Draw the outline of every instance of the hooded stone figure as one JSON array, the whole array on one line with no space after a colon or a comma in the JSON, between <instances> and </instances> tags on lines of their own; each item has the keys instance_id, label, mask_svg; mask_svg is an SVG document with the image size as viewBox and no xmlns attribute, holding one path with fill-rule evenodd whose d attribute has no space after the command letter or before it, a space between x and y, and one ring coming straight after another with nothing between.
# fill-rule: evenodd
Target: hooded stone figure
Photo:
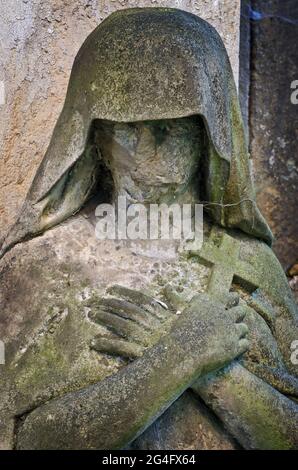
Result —
<instances>
[{"instance_id":1,"label":"hooded stone figure","mask_svg":"<svg viewBox=\"0 0 298 470\"><path fill-rule=\"evenodd\" d=\"M228 57L220 37L209 24L193 15L184 12L155 10L139 12L132 9L123 13L116 13L103 22L86 40L75 59L64 106L56 126L48 149L35 177L18 220L4 242L2 252L23 239L31 237L60 222L81 208L95 183L94 172L95 161L89 163L89 171L82 184L82 178L76 179L76 168L87 155L87 144L93 121L100 119L118 122L129 122L170 119L199 115L203 118L209 140L206 186L204 198L215 222L224 227L238 228L251 235L271 243L272 234L256 205L251 178L248 155L235 85Z\"/></svg>"},{"instance_id":2,"label":"hooded stone figure","mask_svg":"<svg viewBox=\"0 0 298 470\"><path fill-rule=\"evenodd\" d=\"M179 10L148 8L116 12L98 26L86 40L75 59L64 106L45 156L38 170L16 223L3 241L1 268L1 334L6 346L6 364L1 378L0 441L4 448L112 448L132 445L138 448L295 448L297 444L297 368L291 359L291 344L297 337L297 316L293 299L284 274L270 247L272 234L256 205L237 94L228 58L220 37L210 25L196 16ZM95 241L91 198L95 193L103 203L123 194L132 202L202 202L206 210L205 239L202 249L180 254L174 245L164 244L159 252L140 239L132 245L118 240ZM251 341L248 352L247 330Z\"/></svg>"}]
</instances>

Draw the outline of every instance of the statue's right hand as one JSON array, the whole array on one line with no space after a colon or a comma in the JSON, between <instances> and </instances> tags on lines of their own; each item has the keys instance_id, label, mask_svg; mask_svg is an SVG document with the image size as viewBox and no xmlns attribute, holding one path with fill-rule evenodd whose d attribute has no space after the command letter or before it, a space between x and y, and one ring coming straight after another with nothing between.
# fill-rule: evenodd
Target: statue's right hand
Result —
<instances>
[{"instance_id":1,"label":"statue's right hand","mask_svg":"<svg viewBox=\"0 0 298 470\"><path fill-rule=\"evenodd\" d=\"M174 312L176 308L171 295L171 304L175 307L173 311L165 309L166 305L138 291L129 289L119 286L114 286L107 292L110 297L88 301L91 311L88 317L93 321L102 325L113 331L114 337L99 334L92 342L91 347L99 352L133 359L142 356L144 352L165 337L172 350L177 352L177 361L186 357L193 358L194 367L203 367L207 372L217 369L227 364L247 350L249 345L246 336L249 328L243 323L246 307L238 306L230 308L204 294L195 295L178 317Z\"/></svg>"},{"instance_id":2,"label":"statue's right hand","mask_svg":"<svg viewBox=\"0 0 298 470\"><path fill-rule=\"evenodd\" d=\"M173 325L171 335L174 341L184 346L186 354L198 361L198 366L203 366L205 372L210 372L226 365L247 351L249 347L249 342L247 338L248 328L244 322L247 307L240 305L229 308L205 294L198 294L193 298L180 317Z\"/></svg>"}]
</instances>

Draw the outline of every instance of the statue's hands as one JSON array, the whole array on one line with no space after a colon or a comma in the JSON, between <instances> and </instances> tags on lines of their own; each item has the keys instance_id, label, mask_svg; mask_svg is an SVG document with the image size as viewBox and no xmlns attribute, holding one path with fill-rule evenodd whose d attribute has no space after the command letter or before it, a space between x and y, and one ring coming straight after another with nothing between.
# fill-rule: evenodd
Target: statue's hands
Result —
<instances>
[{"instance_id":1,"label":"statue's hands","mask_svg":"<svg viewBox=\"0 0 298 470\"><path fill-rule=\"evenodd\" d=\"M107 290L107 296L103 298L97 298L93 297L87 301L86 305L90 308L89 317L90 320L103 326L108 329L108 334L102 334L95 337L91 344L91 348L99 352L133 359L141 356L145 349L157 343L161 336L167 332L176 316L165 304L143 293L120 286L116 285Z\"/></svg>"},{"instance_id":2,"label":"statue's hands","mask_svg":"<svg viewBox=\"0 0 298 470\"><path fill-rule=\"evenodd\" d=\"M196 357L204 360L209 371L228 363L243 353L247 351L249 344L247 338L248 328L243 322L247 309L243 306L237 306L238 299L231 294L227 307L205 294L199 294L193 297L181 315L177 316L174 312L182 308L183 300L169 289L165 289L165 295L173 309L169 309L165 304L141 292L116 285L108 289L106 298L92 298L88 300L89 314L90 320L106 327L109 333L97 335L91 343L91 348L99 352L134 359L141 356L147 348L151 347L159 341L161 337L171 332L171 336L184 337L183 341Z\"/></svg>"},{"instance_id":3,"label":"statue's hands","mask_svg":"<svg viewBox=\"0 0 298 470\"><path fill-rule=\"evenodd\" d=\"M197 359L199 365L204 368L204 371L209 372L220 368L228 364L234 359L246 352L249 347L249 342L247 338L248 328L244 322L247 307L234 304L238 301L233 295L227 306L211 298L206 294L197 294L190 302L179 319L173 325L171 333L173 339L182 344L187 344L186 353L195 360Z\"/></svg>"}]
</instances>

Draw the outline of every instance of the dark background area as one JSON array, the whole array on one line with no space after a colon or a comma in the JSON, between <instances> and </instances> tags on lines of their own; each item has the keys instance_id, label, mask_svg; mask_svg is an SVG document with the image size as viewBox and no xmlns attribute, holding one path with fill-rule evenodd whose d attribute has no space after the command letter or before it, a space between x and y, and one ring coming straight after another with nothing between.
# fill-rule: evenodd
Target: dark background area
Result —
<instances>
[{"instance_id":1,"label":"dark background area","mask_svg":"<svg viewBox=\"0 0 298 470\"><path fill-rule=\"evenodd\" d=\"M249 143L249 147L254 166L256 191L258 203L276 238L273 248L284 268L293 278L290 285L295 289L295 273L297 276L298 243L297 234L298 228L297 205L298 193L297 162L298 120L298 105L291 103L291 83L298 78L298 0L242 0L240 59L240 97Z\"/></svg>"}]
</instances>

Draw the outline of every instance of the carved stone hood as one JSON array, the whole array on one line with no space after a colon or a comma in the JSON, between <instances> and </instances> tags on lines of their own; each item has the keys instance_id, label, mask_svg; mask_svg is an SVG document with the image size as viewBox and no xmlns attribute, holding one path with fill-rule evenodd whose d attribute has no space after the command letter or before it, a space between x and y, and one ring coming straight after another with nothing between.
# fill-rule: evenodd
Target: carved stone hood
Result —
<instances>
[{"instance_id":1,"label":"carved stone hood","mask_svg":"<svg viewBox=\"0 0 298 470\"><path fill-rule=\"evenodd\" d=\"M195 15L179 10L164 8L146 8L120 11L113 14L104 21L89 35L76 56L71 75L64 107L56 125L50 144L29 191L19 219L2 246L2 253L24 238L44 231L47 227L55 225L79 209L85 201L74 199L68 213L54 215L50 222L44 222L42 218L47 196L54 187L66 181L65 177L86 153L86 147L91 126L94 119L102 119L123 122L170 119L198 114L203 118L209 139L206 186L206 207L215 221L224 227L237 228L270 244L273 235L256 206L242 121L234 79L228 57L221 38L213 27Z\"/></svg>"}]
</instances>

